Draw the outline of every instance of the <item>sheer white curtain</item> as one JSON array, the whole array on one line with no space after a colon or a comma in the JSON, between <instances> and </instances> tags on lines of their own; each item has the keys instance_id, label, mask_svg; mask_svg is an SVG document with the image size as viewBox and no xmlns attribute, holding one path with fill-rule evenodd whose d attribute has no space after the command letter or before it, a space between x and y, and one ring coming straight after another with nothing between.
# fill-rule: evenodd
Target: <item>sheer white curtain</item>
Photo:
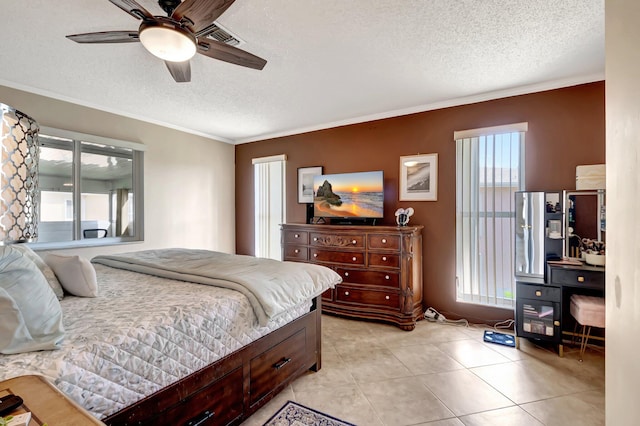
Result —
<instances>
[{"instance_id":1,"label":"sheer white curtain","mask_svg":"<svg viewBox=\"0 0 640 426\"><path fill-rule=\"evenodd\" d=\"M282 259L280 240L280 225L286 221L286 190L285 186L286 166L286 155L256 158L252 160L254 167L255 220L255 256L280 260Z\"/></svg>"},{"instance_id":2,"label":"sheer white curtain","mask_svg":"<svg viewBox=\"0 0 640 426\"><path fill-rule=\"evenodd\" d=\"M515 192L524 189L524 138L528 123L455 132L456 148L456 264L457 300L494 306L513 307L515 298L514 261Z\"/></svg>"}]
</instances>

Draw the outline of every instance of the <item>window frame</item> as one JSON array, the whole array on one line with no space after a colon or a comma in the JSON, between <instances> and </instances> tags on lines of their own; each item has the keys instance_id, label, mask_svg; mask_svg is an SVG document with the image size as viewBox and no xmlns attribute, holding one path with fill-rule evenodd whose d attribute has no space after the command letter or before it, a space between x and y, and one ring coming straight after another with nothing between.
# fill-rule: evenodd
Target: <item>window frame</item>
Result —
<instances>
[{"instance_id":1,"label":"window frame","mask_svg":"<svg viewBox=\"0 0 640 426\"><path fill-rule=\"evenodd\" d=\"M73 219L73 234L76 239L70 241L34 242L29 244L33 249L40 250L103 246L137 243L144 242L144 154L146 146L140 143L121 140L44 126L40 126L39 136L48 136L56 138L63 138L72 141L72 176L73 186L72 197L74 206ZM133 235L125 237L81 238L80 208L82 191L81 184L81 153L87 150L81 151L82 142L104 145L109 147L130 149L132 157L132 191L134 195L134 228ZM48 146L60 149L69 147L62 144L57 148L55 143L49 143ZM96 147L91 147L90 152L102 151ZM107 150L99 154L108 154ZM43 146L39 140L39 146Z\"/></svg>"},{"instance_id":2,"label":"window frame","mask_svg":"<svg viewBox=\"0 0 640 426\"><path fill-rule=\"evenodd\" d=\"M254 223L254 256L259 257L264 257L277 260L282 260L282 253L280 243L280 225L286 222L287 193L286 188L287 154L281 154L252 159L254 179L254 206L255 210ZM259 167L267 166L266 170L262 169L269 177L265 179L259 175ZM271 180L275 172L281 186L275 186ZM274 212L279 213L278 217L272 217Z\"/></svg>"},{"instance_id":3,"label":"window frame","mask_svg":"<svg viewBox=\"0 0 640 426\"><path fill-rule=\"evenodd\" d=\"M460 303L467 303L496 308L511 309L515 308L515 275L512 267L509 273L511 280L511 298L499 297L497 293L490 295L487 288L487 294L482 294L483 287L478 283L464 281L474 287L478 287L479 293L467 293L462 289L461 272L469 269L473 269L479 265L475 263L480 261L476 252L475 260L467 259L467 255L473 254L473 250L464 250L459 246L465 238L463 236L460 221L467 214L472 213L460 210L463 194L461 192L463 183L459 181L464 165L460 163L461 158L464 162L475 161L474 165L466 164L472 170L478 166L479 156L472 156L465 160L459 150L460 144L463 140L476 138L491 137L513 133L518 133L520 138L518 180L519 190L524 190L525 184L525 142L528 129L528 123L524 122L506 125L453 132L456 145L456 263L455 267L456 273L456 301ZM515 203L511 212L489 210L477 210L478 217L486 217L489 213L495 217L515 217ZM493 227L492 239L495 241L498 228ZM477 243L480 234L468 235ZM478 191L468 196L473 197L481 196ZM512 241L514 237L514 229L510 229ZM473 191L482 189L479 185ZM494 291L498 289L494 283ZM475 277L475 272L470 274Z\"/></svg>"}]
</instances>

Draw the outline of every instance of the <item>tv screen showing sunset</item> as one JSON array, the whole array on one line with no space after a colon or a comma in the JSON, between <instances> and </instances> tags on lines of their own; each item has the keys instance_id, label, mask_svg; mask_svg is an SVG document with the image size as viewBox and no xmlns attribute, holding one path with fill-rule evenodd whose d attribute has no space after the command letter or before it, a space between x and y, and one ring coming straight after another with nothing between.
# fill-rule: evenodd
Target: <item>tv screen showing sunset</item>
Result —
<instances>
[{"instance_id":1,"label":"tv screen showing sunset","mask_svg":"<svg viewBox=\"0 0 640 426\"><path fill-rule=\"evenodd\" d=\"M379 218L383 217L383 201L384 197L383 184L383 171L378 171L368 172L351 173L315 176L314 181L314 215L320 217L350 217Z\"/></svg>"}]
</instances>

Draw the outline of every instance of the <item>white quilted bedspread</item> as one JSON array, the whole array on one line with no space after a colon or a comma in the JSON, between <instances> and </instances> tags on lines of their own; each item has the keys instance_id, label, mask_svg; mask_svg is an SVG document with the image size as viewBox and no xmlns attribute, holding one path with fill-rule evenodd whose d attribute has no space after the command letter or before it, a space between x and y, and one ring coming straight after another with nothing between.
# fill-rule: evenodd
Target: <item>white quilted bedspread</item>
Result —
<instances>
[{"instance_id":1,"label":"white quilted bedspread","mask_svg":"<svg viewBox=\"0 0 640 426\"><path fill-rule=\"evenodd\" d=\"M237 291L204 285L188 283L95 265L98 277L100 295L96 298L83 298L67 296L61 301L66 337L60 350L11 355L0 355L0 380L26 374L39 374L48 378L62 391L98 418L103 418L122 409L189 374L202 368L309 311L312 302L305 302L261 328L248 299Z\"/></svg>"}]
</instances>

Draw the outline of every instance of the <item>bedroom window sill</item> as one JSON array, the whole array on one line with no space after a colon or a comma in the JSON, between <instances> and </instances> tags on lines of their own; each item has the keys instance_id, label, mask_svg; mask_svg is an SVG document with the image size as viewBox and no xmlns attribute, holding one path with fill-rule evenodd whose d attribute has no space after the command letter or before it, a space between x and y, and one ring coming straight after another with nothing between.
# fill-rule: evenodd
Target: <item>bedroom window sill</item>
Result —
<instances>
[{"instance_id":1,"label":"bedroom window sill","mask_svg":"<svg viewBox=\"0 0 640 426\"><path fill-rule=\"evenodd\" d=\"M143 240L137 240L118 238L101 238L99 239L90 239L61 242L33 243L28 243L29 247L36 251L79 248L94 247L107 246L121 245L136 244L140 244L144 242Z\"/></svg>"}]
</instances>

